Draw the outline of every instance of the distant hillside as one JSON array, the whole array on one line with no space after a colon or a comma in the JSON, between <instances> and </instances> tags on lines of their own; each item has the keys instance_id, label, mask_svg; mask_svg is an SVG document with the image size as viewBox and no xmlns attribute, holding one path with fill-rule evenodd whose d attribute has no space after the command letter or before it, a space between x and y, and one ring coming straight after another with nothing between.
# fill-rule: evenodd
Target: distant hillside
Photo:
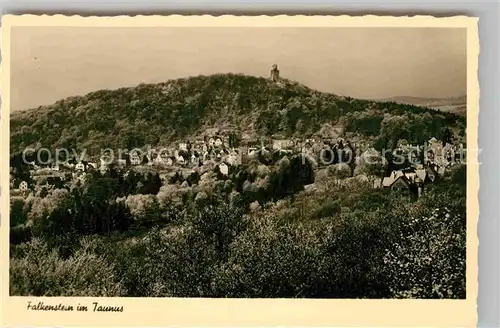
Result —
<instances>
[{"instance_id":1,"label":"distant hillside","mask_svg":"<svg viewBox=\"0 0 500 328\"><path fill-rule=\"evenodd\" d=\"M218 74L178 79L156 84L141 84L136 87L96 91L83 96L66 98L52 105L11 113L11 152L18 152L28 146L36 145L51 148L59 147L94 150L123 147L129 149L146 145L165 146L174 141L203 134L207 128L219 127L223 130L235 130L242 135L256 138L261 135L270 136L277 133L283 136L294 136L305 137L314 135L337 123L342 123L351 134L372 139L380 146L389 145L402 138L415 142L422 142L433 136L442 137L444 128L450 128L459 139L463 136L465 129L465 118L431 109L391 102L382 102L354 99L316 91L298 83L286 80L278 84L264 78L234 74Z\"/></svg>"},{"instance_id":2,"label":"distant hillside","mask_svg":"<svg viewBox=\"0 0 500 328\"><path fill-rule=\"evenodd\" d=\"M457 97L437 98L427 98L419 97L403 96L399 96L383 99L383 101L393 101L397 103L404 104L409 104L419 106L432 108L440 110L444 112L451 112L456 114L465 116L466 112L466 107L467 99L465 95Z\"/></svg>"}]
</instances>

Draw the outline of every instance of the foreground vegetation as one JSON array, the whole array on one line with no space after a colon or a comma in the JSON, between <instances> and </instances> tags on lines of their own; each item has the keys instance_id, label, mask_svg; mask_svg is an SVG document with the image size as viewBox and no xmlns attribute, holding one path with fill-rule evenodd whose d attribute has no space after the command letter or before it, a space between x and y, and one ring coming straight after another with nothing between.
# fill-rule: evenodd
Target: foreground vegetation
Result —
<instances>
[{"instance_id":1,"label":"foreground vegetation","mask_svg":"<svg viewBox=\"0 0 500 328\"><path fill-rule=\"evenodd\" d=\"M384 190L374 190L365 180L355 177L340 186L331 174L316 175L313 186L307 174L295 179L286 173L291 164L283 161L269 171L262 167L250 166L231 173L226 179L213 172L211 180L206 176L190 181L175 181L149 193L124 196L123 185L128 183L112 170L104 177L96 174L87 184L66 189L54 189L28 197L15 199L12 204L11 229L10 293L14 295L117 296L244 297L347 298L465 298L465 245L466 233L465 210L465 167L457 167L438 184L427 187L423 197L414 202L407 196ZM272 194L282 196L271 199L266 197L266 190L274 190ZM306 162L303 172L309 172Z\"/></svg>"}]
</instances>

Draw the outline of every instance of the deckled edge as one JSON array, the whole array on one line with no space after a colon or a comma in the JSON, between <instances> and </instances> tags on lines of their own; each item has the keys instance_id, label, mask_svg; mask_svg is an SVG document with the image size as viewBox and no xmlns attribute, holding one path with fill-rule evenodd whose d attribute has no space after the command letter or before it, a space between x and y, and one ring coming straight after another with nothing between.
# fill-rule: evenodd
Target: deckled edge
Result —
<instances>
[{"instance_id":1,"label":"deckled edge","mask_svg":"<svg viewBox=\"0 0 500 328\"><path fill-rule=\"evenodd\" d=\"M479 222L481 210L479 197L481 186L480 166L481 166L479 154L481 150L479 143L479 116L481 109L480 103L481 97L481 91L479 77L479 68L481 52L481 46L479 32L479 20L477 18L475 23L468 32L473 33L476 41L474 46L469 48L469 44L466 50L472 49L470 48L477 50L472 53L468 53L467 56L472 56L467 58L468 61L473 60L471 71L474 70L475 78L473 83L475 91L474 108L476 109L473 114L477 125L473 126L475 138L473 147L474 146L477 151L475 161L477 165L474 172L476 184L476 188L472 191L474 194L474 199L477 205L477 210L473 214L475 218L475 222L473 223L476 229L475 238L476 246L476 259L475 263L476 268L474 280L475 286L476 320L473 326L477 327L479 318L478 314L479 294L479 258L480 250L479 227ZM467 119L467 126L468 128L470 119ZM469 221L467 218L467 228L469 225ZM469 111L467 111L467 116L469 115ZM466 148L469 148L468 143ZM467 110L469 107L467 104ZM468 194L466 197L470 197Z\"/></svg>"},{"instance_id":2,"label":"deckled edge","mask_svg":"<svg viewBox=\"0 0 500 328\"><path fill-rule=\"evenodd\" d=\"M460 15L445 17L438 17L430 15L411 15L399 16L370 14L366 15L288 15L284 14L270 15L230 15L226 14L216 15L205 14L201 15L182 15L178 14L166 15L147 15L87 16L80 15L44 14L40 15L30 14L15 15L8 14L3 16L0 26L0 54L1 58L0 65L0 133L5 133L3 129L7 129L7 137L5 141L6 149L0 142L0 168L3 164L3 160L7 159L7 167L10 154L10 142L9 129L10 111L4 115L5 107L3 94L6 87L3 80L10 77L5 75L5 59L7 58L10 66L10 56L5 48L5 31L11 28L14 23L23 23L26 19L35 20L39 23L46 22L52 18L63 19L68 22L67 26L79 26L75 23L85 23L91 21L100 23L121 20L127 20L131 22L147 19L165 19L180 18L193 21L201 19L220 20L229 18L240 19L252 19L247 23L253 23L257 20L265 19L271 22L284 19L303 18L318 20L346 18L360 23L367 18L373 19L388 23L401 22L415 22L424 20L429 23L438 22L459 22L465 19L471 21L471 26L463 26L476 35L476 52L469 53L469 44L467 44L467 56L473 55L475 75L474 87L477 94L474 100L474 114L477 121L475 128L475 146L478 151L476 158L477 167L474 172L478 186L474 191L474 198L477 204L477 210L473 214L476 218L476 259L475 286L476 312L474 326L477 326L478 319L477 312L478 297L479 233L478 225L480 212L479 203L480 180L479 169L479 142L478 137L480 102L479 67L480 43L478 29L479 18L474 16ZM2 225L8 225L8 220L4 222L1 209L3 205L0 206L0 238L8 238L8 230ZM3 270L0 270L0 318L4 318L3 313L3 289L4 281ZM0 204L4 202L3 177L4 172L0 172ZM1 246L4 242L0 242L0 261L8 253ZM421 23L414 27L425 27ZM469 114L469 106L467 106L467 118ZM144 25L148 26L162 26L160 25ZM469 126L469 117L466 124ZM9 44L7 50L11 50ZM0 321L1 327L4 323ZM467 181L470 175L467 174Z\"/></svg>"},{"instance_id":3,"label":"deckled edge","mask_svg":"<svg viewBox=\"0 0 500 328\"><path fill-rule=\"evenodd\" d=\"M107 23L113 20L118 20L132 22L143 20L147 18L158 20L159 19L165 20L180 19L186 20L186 22L192 22L200 19L205 20L210 19L212 24L215 21L231 19L239 20L248 19L253 26L259 20L266 20L269 22L275 23L280 20L292 20L298 18L305 18L322 23L318 21L345 19L348 18L354 23L360 23L367 19L375 19L381 22L386 22L391 23L400 21L411 22L419 22L417 26L421 27L422 20L429 22L434 22L438 21L447 22L459 21L464 19L472 19L477 17L464 15L456 15L445 17L438 17L431 15L402 15L398 16L392 15L378 15L374 14L358 15L350 15L344 14L340 15L296 14L289 15L285 14L267 15L263 15L213 14L189 15L176 14L166 15L127 15L105 16L89 15L91 16L77 15L51 14L43 14L39 15L31 14L22 14L20 15L10 14L2 16L2 24L22 23L27 20L36 20L38 24L45 22L51 19L64 19L73 26L77 23L85 23L92 20L95 23ZM156 26L150 25L146 24L146 26Z\"/></svg>"}]
</instances>

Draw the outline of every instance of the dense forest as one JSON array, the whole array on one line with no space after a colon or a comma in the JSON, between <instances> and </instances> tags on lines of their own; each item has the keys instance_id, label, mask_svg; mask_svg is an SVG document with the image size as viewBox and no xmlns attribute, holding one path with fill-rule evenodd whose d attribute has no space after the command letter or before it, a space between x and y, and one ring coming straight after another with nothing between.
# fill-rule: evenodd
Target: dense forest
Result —
<instances>
[{"instance_id":1,"label":"dense forest","mask_svg":"<svg viewBox=\"0 0 500 328\"><path fill-rule=\"evenodd\" d=\"M465 121L464 117L431 109L391 102L377 102L346 97L316 91L294 82L285 80L279 85L267 79L235 74L221 74L181 79L155 84L142 84L136 87L97 91L84 96L67 98L49 106L13 113L11 117L11 152L16 153L30 146L85 150L90 153L110 147L114 149L164 145L195 135L202 134L206 128L231 128L255 138L277 134L287 137L292 136L308 137L317 134L325 124L344 123L349 131L374 141L378 148L393 147L400 138L414 144L421 144L433 137L442 140L444 128L452 129L454 138L464 143Z\"/></svg>"}]
</instances>

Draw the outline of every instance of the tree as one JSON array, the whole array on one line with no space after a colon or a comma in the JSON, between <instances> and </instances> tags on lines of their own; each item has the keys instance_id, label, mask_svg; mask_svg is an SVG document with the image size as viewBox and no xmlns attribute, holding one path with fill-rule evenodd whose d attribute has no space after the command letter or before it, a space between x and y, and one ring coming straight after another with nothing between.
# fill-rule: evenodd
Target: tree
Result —
<instances>
[{"instance_id":1,"label":"tree","mask_svg":"<svg viewBox=\"0 0 500 328\"><path fill-rule=\"evenodd\" d=\"M387 167L387 162L376 150L372 149L364 152L359 158L359 162L358 162L355 170L354 175L364 174L369 175L381 176L381 175L385 174Z\"/></svg>"},{"instance_id":2,"label":"tree","mask_svg":"<svg viewBox=\"0 0 500 328\"><path fill-rule=\"evenodd\" d=\"M328 171L330 175L337 179L344 179L350 177L351 172L351 168L346 164L336 164L328 167Z\"/></svg>"},{"instance_id":3,"label":"tree","mask_svg":"<svg viewBox=\"0 0 500 328\"><path fill-rule=\"evenodd\" d=\"M232 207L226 203L217 202L201 207L191 220L192 225L210 241L212 242L217 252L220 261L225 262L228 256L229 245L240 232L243 231L246 225L246 219L244 218L242 209L238 207Z\"/></svg>"},{"instance_id":4,"label":"tree","mask_svg":"<svg viewBox=\"0 0 500 328\"><path fill-rule=\"evenodd\" d=\"M27 221L27 214L24 210L24 206L25 204L23 199L21 198L14 198L12 202L11 201L10 214L10 226L13 227L18 225L23 224Z\"/></svg>"},{"instance_id":5,"label":"tree","mask_svg":"<svg viewBox=\"0 0 500 328\"><path fill-rule=\"evenodd\" d=\"M150 225L150 223L154 223L159 221L160 216L159 205L156 196L147 194L149 195L137 194L139 195L130 195L126 198L125 203L130 212L134 219L139 225L143 224Z\"/></svg>"},{"instance_id":6,"label":"tree","mask_svg":"<svg viewBox=\"0 0 500 328\"><path fill-rule=\"evenodd\" d=\"M231 132L229 135L228 141L229 145L229 148L238 148L240 145L240 138L235 132Z\"/></svg>"},{"instance_id":7,"label":"tree","mask_svg":"<svg viewBox=\"0 0 500 328\"><path fill-rule=\"evenodd\" d=\"M314 172L313 167L311 161L307 157L298 155L300 156L295 156L291 158L290 164L291 172L293 173L293 177L288 177L291 179L294 190L300 190L305 185L310 184L314 182Z\"/></svg>"},{"instance_id":8,"label":"tree","mask_svg":"<svg viewBox=\"0 0 500 328\"><path fill-rule=\"evenodd\" d=\"M449 128L445 128L443 134L443 146L447 144L446 143L452 144L452 138L453 136L451 130Z\"/></svg>"},{"instance_id":9,"label":"tree","mask_svg":"<svg viewBox=\"0 0 500 328\"><path fill-rule=\"evenodd\" d=\"M136 192L143 194L157 194L162 184L161 179L158 173L157 172L153 174L153 173L149 172L144 180L144 184L142 188L141 188Z\"/></svg>"}]
</instances>

